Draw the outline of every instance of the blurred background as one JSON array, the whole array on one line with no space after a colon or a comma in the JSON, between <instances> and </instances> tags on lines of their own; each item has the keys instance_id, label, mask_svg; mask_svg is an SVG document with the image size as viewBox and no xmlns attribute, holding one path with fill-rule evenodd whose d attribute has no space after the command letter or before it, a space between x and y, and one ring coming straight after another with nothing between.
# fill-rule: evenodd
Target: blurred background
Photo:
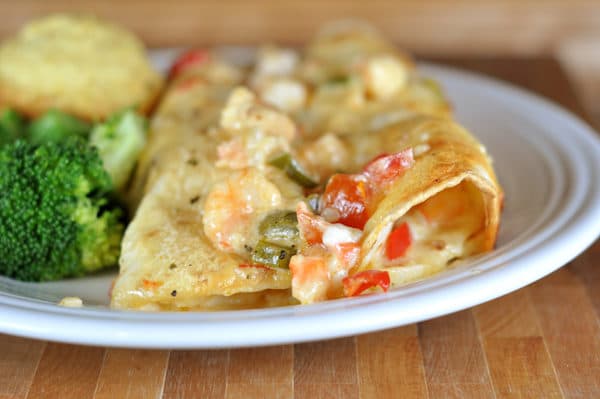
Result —
<instances>
[{"instance_id":1,"label":"blurred background","mask_svg":"<svg viewBox=\"0 0 600 399\"><path fill-rule=\"evenodd\" d=\"M329 0L280 1L274 0L211 0L207 1L177 0L120 0L46 0L22 0L17 2L1 1L0 6L0 38L10 35L29 19L55 11L72 11L92 13L119 23L133 30L151 47L180 45L243 44L274 42L294 45L304 43L319 26L328 21L341 18L360 18L372 22L397 44L418 55L432 57L557 57L568 73L590 115L596 122L600 119L600 83L600 0L373 0L369 1Z\"/></svg>"}]
</instances>

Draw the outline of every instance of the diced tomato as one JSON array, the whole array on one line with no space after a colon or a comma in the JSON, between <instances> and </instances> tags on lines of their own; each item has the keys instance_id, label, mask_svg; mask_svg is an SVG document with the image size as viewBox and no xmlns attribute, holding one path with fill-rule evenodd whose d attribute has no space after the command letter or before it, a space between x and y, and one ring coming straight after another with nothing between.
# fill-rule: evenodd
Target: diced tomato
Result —
<instances>
[{"instance_id":1,"label":"diced tomato","mask_svg":"<svg viewBox=\"0 0 600 399\"><path fill-rule=\"evenodd\" d=\"M322 243L323 232L324 232L326 222L310 211L304 202L300 202L298 205L296 210L298 222L298 226L302 236L306 242L310 245L318 244Z\"/></svg>"},{"instance_id":2,"label":"diced tomato","mask_svg":"<svg viewBox=\"0 0 600 399\"><path fill-rule=\"evenodd\" d=\"M363 167L363 172L370 168L375 163L379 160L383 158L387 157L391 154L386 153L382 153L376 156Z\"/></svg>"},{"instance_id":3,"label":"diced tomato","mask_svg":"<svg viewBox=\"0 0 600 399\"><path fill-rule=\"evenodd\" d=\"M367 205L370 193L370 188L362 175L337 174L332 176L328 183L322 198L322 205L323 209L332 208L339 212L340 218L336 221L350 227L363 229L369 217Z\"/></svg>"},{"instance_id":4,"label":"diced tomato","mask_svg":"<svg viewBox=\"0 0 600 399\"><path fill-rule=\"evenodd\" d=\"M384 292L387 291L390 285L390 280L389 273L385 271L375 270L367 270L348 277L344 278L342 282L344 287L344 296L350 297L359 295L366 290L372 287L379 286Z\"/></svg>"},{"instance_id":5,"label":"diced tomato","mask_svg":"<svg viewBox=\"0 0 600 399\"><path fill-rule=\"evenodd\" d=\"M197 49L195 50L191 50L180 55L173 64L169 72L169 79L173 78L184 70L188 68L193 65L198 65L205 62L209 59L209 51L201 49Z\"/></svg>"},{"instance_id":6,"label":"diced tomato","mask_svg":"<svg viewBox=\"0 0 600 399\"><path fill-rule=\"evenodd\" d=\"M386 245L386 255L388 259L393 260L400 257L404 256L406 252L412 243L412 239L410 229L406 222L401 224L397 227L393 229L388 238Z\"/></svg>"},{"instance_id":7,"label":"diced tomato","mask_svg":"<svg viewBox=\"0 0 600 399\"><path fill-rule=\"evenodd\" d=\"M378 188L383 188L394 180L414 164L413 148L409 148L400 152L390 155L383 154L377 157L365 166L363 170L365 175L368 177L370 183L374 184Z\"/></svg>"}]
</instances>

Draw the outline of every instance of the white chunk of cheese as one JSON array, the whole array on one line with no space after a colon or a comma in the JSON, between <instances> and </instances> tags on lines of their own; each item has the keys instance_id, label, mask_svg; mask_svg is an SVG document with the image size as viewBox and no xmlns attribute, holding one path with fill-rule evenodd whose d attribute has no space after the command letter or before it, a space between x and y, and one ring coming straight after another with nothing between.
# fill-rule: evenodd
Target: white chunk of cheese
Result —
<instances>
[{"instance_id":1,"label":"white chunk of cheese","mask_svg":"<svg viewBox=\"0 0 600 399\"><path fill-rule=\"evenodd\" d=\"M408 81L408 70L398 59L390 55L380 55L369 60L366 66L365 75L366 84L369 91L374 97L383 99L388 98L393 95L405 86Z\"/></svg>"},{"instance_id":2,"label":"white chunk of cheese","mask_svg":"<svg viewBox=\"0 0 600 399\"><path fill-rule=\"evenodd\" d=\"M267 103L281 110L289 112L297 110L301 108L305 105L307 95L305 87L298 81L290 79L279 79L267 85L261 92L262 99Z\"/></svg>"},{"instance_id":3,"label":"white chunk of cheese","mask_svg":"<svg viewBox=\"0 0 600 399\"><path fill-rule=\"evenodd\" d=\"M293 50L289 49L271 48L264 48L259 54L256 65L256 74L264 76L266 75L271 76L279 76L288 75L292 73L298 63L299 59L298 53Z\"/></svg>"},{"instance_id":4,"label":"white chunk of cheese","mask_svg":"<svg viewBox=\"0 0 600 399\"><path fill-rule=\"evenodd\" d=\"M338 244L345 243L355 243L359 241L362 235L362 231L339 224L332 224L326 228L323 234L323 244L329 247L333 247Z\"/></svg>"}]
</instances>

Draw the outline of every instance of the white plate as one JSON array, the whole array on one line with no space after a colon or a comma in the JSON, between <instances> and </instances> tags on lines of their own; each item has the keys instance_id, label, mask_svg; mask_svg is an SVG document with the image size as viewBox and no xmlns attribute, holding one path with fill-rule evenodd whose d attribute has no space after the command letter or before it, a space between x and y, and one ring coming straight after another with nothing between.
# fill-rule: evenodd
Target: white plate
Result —
<instances>
[{"instance_id":1,"label":"white plate","mask_svg":"<svg viewBox=\"0 0 600 399\"><path fill-rule=\"evenodd\" d=\"M282 344L352 335L413 323L470 307L520 288L548 274L568 262L593 242L600 232L600 141L589 127L568 112L538 97L494 80L435 65L422 65L422 72L441 81L455 106L458 119L481 139L492 155L506 197L497 250L424 281L392 290L386 294L338 300L312 305L260 310L207 313L141 313L107 310L109 285L115 273L55 283L27 284L0 278L0 331L11 334L72 343L127 347L160 348L220 348ZM80 309L63 308L53 304L66 295L82 297L87 306Z\"/></svg>"}]
</instances>

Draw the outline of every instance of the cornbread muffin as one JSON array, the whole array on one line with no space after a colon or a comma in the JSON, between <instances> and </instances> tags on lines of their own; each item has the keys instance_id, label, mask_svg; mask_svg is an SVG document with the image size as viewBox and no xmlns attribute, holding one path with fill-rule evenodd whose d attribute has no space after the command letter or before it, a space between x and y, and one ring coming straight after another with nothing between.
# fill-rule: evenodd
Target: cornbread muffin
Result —
<instances>
[{"instance_id":1,"label":"cornbread muffin","mask_svg":"<svg viewBox=\"0 0 600 399\"><path fill-rule=\"evenodd\" d=\"M41 114L51 107L90 120L102 119L125 107L134 106L143 112L148 111L154 102L162 86L162 78L149 64L143 44L131 33L119 27L90 16L56 14L32 22L24 27L15 37L8 40L0 47L0 105L12 107L32 117Z\"/></svg>"}]
</instances>

